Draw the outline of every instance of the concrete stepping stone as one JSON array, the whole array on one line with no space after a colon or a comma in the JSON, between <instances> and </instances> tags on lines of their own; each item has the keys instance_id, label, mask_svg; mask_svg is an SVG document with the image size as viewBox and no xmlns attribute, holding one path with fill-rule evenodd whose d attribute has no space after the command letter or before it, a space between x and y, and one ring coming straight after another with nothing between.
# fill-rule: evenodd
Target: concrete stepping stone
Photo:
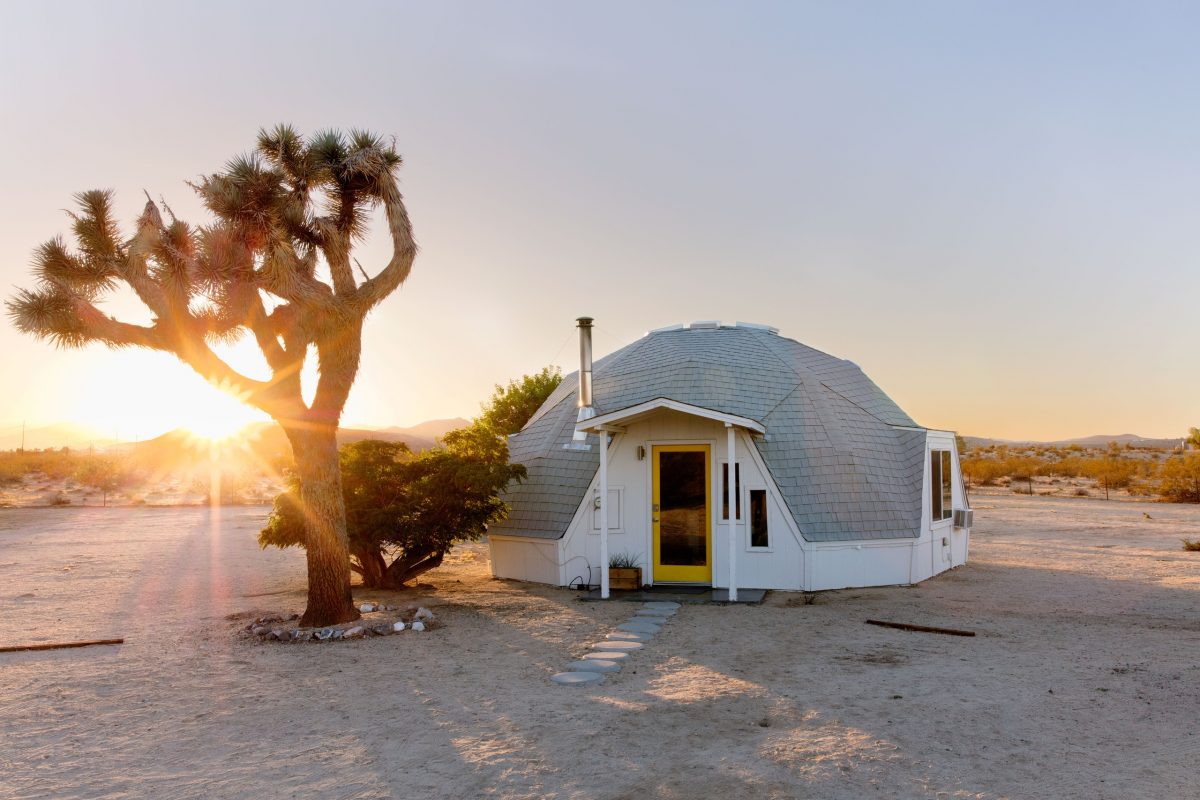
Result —
<instances>
[{"instance_id":1,"label":"concrete stepping stone","mask_svg":"<svg viewBox=\"0 0 1200 800\"><path fill-rule=\"evenodd\" d=\"M603 676L600 672L577 671L570 671L555 674L551 676L551 680L556 683L563 685L585 685L598 683L603 680Z\"/></svg>"},{"instance_id":2,"label":"concrete stepping stone","mask_svg":"<svg viewBox=\"0 0 1200 800\"><path fill-rule=\"evenodd\" d=\"M680 607L680 603L665 601L653 601L644 603L643 608L654 609L661 609L674 610Z\"/></svg>"},{"instance_id":3,"label":"concrete stepping stone","mask_svg":"<svg viewBox=\"0 0 1200 800\"><path fill-rule=\"evenodd\" d=\"M598 651L583 654L582 659L587 660L598 660L611 661L621 663L630 657L630 652Z\"/></svg>"},{"instance_id":4,"label":"concrete stepping stone","mask_svg":"<svg viewBox=\"0 0 1200 800\"><path fill-rule=\"evenodd\" d=\"M675 615L675 610L663 609L642 608L635 611L635 618L646 618L666 620Z\"/></svg>"},{"instance_id":5,"label":"concrete stepping stone","mask_svg":"<svg viewBox=\"0 0 1200 800\"><path fill-rule=\"evenodd\" d=\"M639 642L618 640L605 640L589 645L592 650L617 652L620 651L635 651L643 648L643 644Z\"/></svg>"},{"instance_id":6,"label":"concrete stepping stone","mask_svg":"<svg viewBox=\"0 0 1200 800\"><path fill-rule=\"evenodd\" d=\"M633 621L619 624L616 630L637 633L652 634L657 633L661 629L660 625L642 621Z\"/></svg>"},{"instance_id":7,"label":"concrete stepping stone","mask_svg":"<svg viewBox=\"0 0 1200 800\"><path fill-rule=\"evenodd\" d=\"M574 662L568 665L568 670L584 672L612 673L620 671L622 665L615 661L595 659L588 659Z\"/></svg>"},{"instance_id":8,"label":"concrete stepping stone","mask_svg":"<svg viewBox=\"0 0 1200 800\"><path fill-rule=\"evenodd\" d=\"M639 632L617 631L606 634L605 638L611 640L620 640L645 642L651 640L653 635L649 633Z\"/></svg>"}]
</instances>

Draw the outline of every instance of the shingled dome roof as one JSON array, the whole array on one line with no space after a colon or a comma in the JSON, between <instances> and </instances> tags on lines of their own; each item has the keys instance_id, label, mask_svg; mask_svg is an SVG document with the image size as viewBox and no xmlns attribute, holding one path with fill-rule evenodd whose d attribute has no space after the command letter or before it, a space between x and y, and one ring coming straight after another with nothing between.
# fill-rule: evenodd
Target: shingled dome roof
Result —
<instances>
[{"instance_id":1,"label":"shingled dome roof","mask_svg":"<svg viewBox=\"0 0 1200 800\"><path fill-rule=\"evenodd\" d=\"M777 335L772 329L758 326L696 326L655 331L595 363L593 399L598 416L662 398L755 420L767 431L753 440L803 535L809 541L918 537L920 530L926 433L854 364ZM572 437L577 409L578 372L568 375L524 428L509 439L510 458L526 466L528 478L505 493L512 510L508 519L493 526L495 533L550 539L562 538L599 467L599 450L565 450Z\"/></svg>"}]
</instances>

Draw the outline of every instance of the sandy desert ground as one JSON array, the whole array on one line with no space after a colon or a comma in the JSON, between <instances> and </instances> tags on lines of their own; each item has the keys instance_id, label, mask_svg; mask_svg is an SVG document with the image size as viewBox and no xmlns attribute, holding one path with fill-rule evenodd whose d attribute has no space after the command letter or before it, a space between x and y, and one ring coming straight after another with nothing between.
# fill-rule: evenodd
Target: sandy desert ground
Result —
<instances>
[{"instance_id":1,"label":"sandy desert ground","mask_svg":"<svg viewBox=\"0 0 1200 800\"><path fill-rule=\"evenodd\" d=\"M798 595L775 593L760 607L686 606L623 672L595 688L556 687L547 679L633 610L627 603L580 603L571 592L489 579L484 546L465 547L428 579L434 588L364 598L422 599L445 625L438 630L356 642L287 645L246 640L236 632L249 616L302 608L302 554L258 549L253 538L266 509L14 509L0 513L0 644L124 636L120 647L0 655L0 798L693 798L1192 798L1200 794L1200 554L1181 551L1179 538L1200 536L1200 508L1011 496L979 498L971 564L918 586L821 593L811 606ZM908 633L862 624L869 617L978 630L975 639Z\"/></svg>"}]
</instances>

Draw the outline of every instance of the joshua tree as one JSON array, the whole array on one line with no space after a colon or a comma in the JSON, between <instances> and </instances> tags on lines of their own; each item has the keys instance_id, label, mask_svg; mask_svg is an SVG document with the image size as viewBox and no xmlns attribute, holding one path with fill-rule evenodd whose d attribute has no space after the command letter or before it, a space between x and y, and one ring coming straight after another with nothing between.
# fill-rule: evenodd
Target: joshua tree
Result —
<instances>
[{"instance_id":1,"label":"joshua tree","mask_svg":"<svg viewBox=\"0 0 1200 800\"><path fill-rule=\"evenodd\" d=\"M131 238L123 238L114 216L111 191L87 191L76 196L79 210L71 215L77 250L70 249L62 238L53 238L35 251L33 267L37 288L19 291L7 306L17 328L61 347L82 347L95 341L113 348L136 346L172 353L209 381L272 416L284 429L293 449L304 516L308 575L308 602L303 625L335 624L358 617L351 598L345 514L335 436L345 402L359 367L363 318L408 277L417 249L395 174L402 160L391 144L367 132L324 132L306 139L287 126L260 131L255 152L232 159L221 172L203 177L192 187L216 219L197 227L176 219L165 204L148 201ZM384 206L392 244L392 258L374 277L355 278L351 246L365 233L369 208ZM232 340L247 332L252 335L272 372L269 380L255 380L237 372L212 350L212 342ZM152 313L152 325L135 325L113 319L100 310L99 302L120 284L127 284ZM320 376L311 405L302 399L300 376L310 345L315 351Z\"/></svg>"}]
</instances>

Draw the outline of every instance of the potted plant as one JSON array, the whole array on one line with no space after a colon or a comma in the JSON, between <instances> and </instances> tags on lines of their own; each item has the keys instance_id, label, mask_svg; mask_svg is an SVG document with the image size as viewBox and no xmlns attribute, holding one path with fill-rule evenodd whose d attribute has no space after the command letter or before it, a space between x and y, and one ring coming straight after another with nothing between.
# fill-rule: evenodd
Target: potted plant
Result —
<instances>
[{"instance_id":1,"label":"potted plant","mask_svg":"<svg viewBox=\"0 0 1200 800\"><path fill-rule=\"evenodd\" d=\"M642 583L641 578L640 557L626 552L611 554L609 561L609 583L610 589L625 590L635 590L641 587Z\"/></svg>"}]
</instances>

